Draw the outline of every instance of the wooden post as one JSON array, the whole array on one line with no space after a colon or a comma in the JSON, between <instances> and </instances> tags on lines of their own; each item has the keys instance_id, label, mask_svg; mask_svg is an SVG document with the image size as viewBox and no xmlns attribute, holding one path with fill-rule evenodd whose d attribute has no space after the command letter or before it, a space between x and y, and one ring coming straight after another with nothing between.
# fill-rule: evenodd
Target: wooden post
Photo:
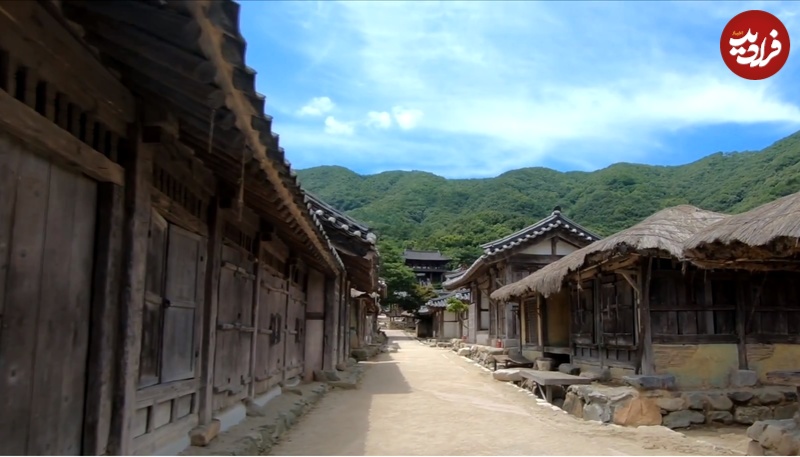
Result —
<instances>
[{"instance_id":1,"label":"wooden post","mask_svg":"<svg viewBox=\"0 0 800 457\"><path fill-rule=\"evenodd\" d=\"M112 414L112 399L117 349L117 325L119 312L120 282L124 217L124 188L112 184L102 183L98 185L98 215L96 239L96 254L94 280L94 298L91 310L90 325L92 329L87 367L87 384L86 407L84 422L84 453L94 455L105 455Z\"/></svg>"},{"instance_id":2,"label":"wooden post","mask_svg":"<svg viewBox=\"0 0 800 457\"><path fill-rule=\"evenodd\" d=\"M284 340L282 357L283 363L281 379L284 384L287 380L288 366L288 348L289 324L287 321L289 314L289 307L292 306L292 298L291 293L294 274L296 267L293 263L290 263L288 270L288 277L285 283L286 291L285 291L284 314L283 322L282 324L283 328L277 330L283 333L280 339Z\"/></svg>"},{"instance_id":3,"label":"wooden post","mask_svg":"<svg viewBox=\"0 0 800 457\"><path fill-rule=\"evenodd\" d=\"M337 278L325 278L325 285L324 322L323 351L323 370L333 370L336 364L334 360L335 352L333 348L335 344L336 340L334 333L334 316L335 310L336 288Z\"/></svg>"},{"instance_id":4,"label":"wooden post","mask_svg":"<svg viewBox=\"0 0 800 457\"><path fill-rule=\"evenodd\" d=\"M252 297L252 326L254 330L252 334L250 352L250 373L251 381L248 388L248 397L255 398L256 372L258 351L259 317L261 282L263 279L263 269L260 265L260 249L259 247L256 253L256 262L254 262L254 272L255 276L254 283L254 289ZM267 346L264 350L270 350ZM257 242L257 246L261 245Z\"/></svg>"},{"instance_id":5,"label":"wooden post","mask_svg":"<svg viewBox=\"0 0 800 457\"><path fill-rule=\"evenodd\" d=\"M144 302L148 244L148 233L151 213L150 190L153 168L153 147L143 142L138 128L133 128L129 136L133 143L125 164L126 179L125 204L126 219L123 229L123 249L122 284L120 301L119 334L121 339L116 357L117 362L113 400L113 411L109 435L108 453L114 455L128 455L132 453L131 420L135 414L141 345L142 312Z\"/></svg>"},{"instance_id":6,"label":"wooden post","mask_svg":"<svg viewBox=\"0 0 800 457\"><path fill-rule=\"evenodd\" d=\"M201 350L201 377L199 397L199 424L204 425L210 424L213 417L213 400L214 366L216 347L216 330L218 310L218 296L222 249L222 228L223 220L219 203L219 197L215 197L210 201L208 218L209 234L207 246L206 279L205 287L203 313L202 345Z\"/></svg>"},{"instance_id":7,"label":"wooden post","mask_svg":"<svg viewBox=\"0 0 800 457\"><path fill-rule=\"evenodd\" d=\"M748 303L747 297L748 295L745 288L750 284L750 281L739 281L737 276L736 307L736 324L737 346L739 369L748 370L746 338L747 316L747 312L746 308Z\"/></svg>"},{"instance_id":8,"label":"wooden post","mask_svg":"<svg viewBox=\"0 0 800 457\"><path fill-rule=\"evenodd\" d=\"M536 295L537 311L537 327L538 339L537 343L541 351L543 351L545 343L544 338L544 327L545 327L543 322L544 318L544 305L541 294L537 293Z\"/></svg>"},{"instance_id":9,"label":"wooden post","mask_svg":"<svg viewBox=\"0 0 800 457\"><path fill-rule=\"evenodd\" d=\"M649 296L650 286L652 274L652 266L653 258L648 256L647 267L644 271L644 265L640 265L644 273L642 276L643 281L641 305L641 326L643 332L640 343L644 346L642 361L642 373L646 375L651 375L655 373L655 367L654 352L652 342L651 315L650 311Z\"/></svg>"}]
</instances>

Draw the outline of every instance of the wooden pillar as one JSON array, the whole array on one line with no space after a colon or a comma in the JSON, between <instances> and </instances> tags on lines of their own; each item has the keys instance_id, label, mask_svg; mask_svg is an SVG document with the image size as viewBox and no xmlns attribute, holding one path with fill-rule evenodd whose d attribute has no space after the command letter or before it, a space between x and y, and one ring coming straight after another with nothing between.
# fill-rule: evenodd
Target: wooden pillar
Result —
<instances>
[{"instance_id":1,"label":"wooden pillar","mask_svg":"<svg viewBox=\"0 0 800 457\"><path fill-rule=\"evenodd\" d=\"M117 352L117 326L119 311L121 261L123 256L124 188L111 184L103 183L98 185L98 218L96 232L96 252L93 300L90 319L91 334L87 374L86 410L84 420L84 453L92 455L105 455L112 417L112 397L116 371L115 362Z\"/></svg>"},{"instance_id":2,"label":"wooden pillar","mask_svg":"<svg viewBox=\"0 0 800 457\"><path fill-rule=\"evenodd\" d=\"M116 357L117 362L113 400L113 411L109 435L108 454L129 455L132 451L131 421L135 413L141 345L142 315L144 302L148 244L148 233L151 213L150 190L153 168L153 146L142 141L139 129L133 129L129 137L133 139L131 150L127 152L124 163L126 173L125 208L125 223L123 227L123 246L122 284L120 302L119 330L118 334L121 339Z\"/></svg>"},{"instance_id":3,"label":"wooden pillar","mask_svg":"<svg viewBox=\"0 0 800 457\"><path fill-rule=\"evenodd\" d=\"M205 285L203 311L203 327L201 335L201 348L199 402L199 424L204 425L210 424L213 417L213 400L214 366L216 347L216 330L218 310L218 296L222 249L222 238L223 218L221 213L219 196L210 200L208 220L209 234L207 244L206 280Z\"/></svg>"},{"instance_id":4,"label":"wooden pillar","mask_svg":"<svg viewBox=\"0 0 800 457\"><path fill-rule=\"evenodd\" d=\"M281 332L281 340L284 341L283 346L283 356L282 354L283 367L281 368L282 374L281 378L283 383L287 382L288 366L288 349L289 343L288 339L289 335L289 324L288 320L289 312L289 307L293 305L291 292L295 269L298 267L292 262L291 262L288 269L288 277L285 283L285 298L282 328L276 329Z\"/></svg>"},{"instance_id":5,"label":"wooden pillar","mask_svg":"<svg viewBox=\"0 0 800 457\"><path fill-rule=\"evenodd\" d=\"M649 295L652 272L652 267L653 257L647 257L647 267L640 260L640 275L642 278L642 294L640 306L641 308L641 323L642 333L640 343L643 347L642 366L642 374L651 375L655 373L655 367L654 352L652 342L651 317L649 299Z\"/></svg>"},{"instance_id":6,"label":"wooden pillar","mask_svg":"<svg viewBox=\"0 0 800 457\"><path fill-rule=\"evenodd\" d=\"M254 262L254 273L255 277L254 282L252 298L252 312L251 310L253 332L252 332L250 352L250 373L251 381L248 387L248 395L251 399L255 397L256 375L257 363L259 352L258 344L259 326L259 319L261 284L264 276L263 269L260 265L261 257L260 243L256 243L256 250L255 254L256 262ZM269 351L268 346L261 349ZM257 238L261 239L260 232Z\"/></svg>"},{"instance_id":7,"label":"wooden pillar","mask_svg":"<svg viewBox=\"0 0 800 457\"><path fill-rule=\"evenodd\" d=\"M336 354L335 349L336 340L335 329L335 320L338 278L325 278L324 328L323 347L323 370L333 370L336 364L335 359Z\"/></svg>"},{"instance_id":8,"label":"wooden pillar","mask_svg":"<svg viewBox=\"0 0 800 457\"><path fill-rule=\"evenodd\" d=\"M542 298L541 294L537 293L536 295L537 311L537 333L538 339L537 343L540 349L543 350L545 344L544 331L545 326L543 322L544 318L544 301Z\"/></svg>"},{"instance_id":9,"label":"wooden pillar","mask_svg":"<svg viewBox=\"0 0 800 457\"><path fill-rule=\"evenodd\" d=\"M737 346L739 369L747 370L748 366L746 340L747 315L748 295L746 288L750 285L750 276L748 275L747 279L743 280L739 277L736 278L737 289L736 294L736 324ZM755 306L754 302L751 306Z\"/></svg>"}]
</instances>

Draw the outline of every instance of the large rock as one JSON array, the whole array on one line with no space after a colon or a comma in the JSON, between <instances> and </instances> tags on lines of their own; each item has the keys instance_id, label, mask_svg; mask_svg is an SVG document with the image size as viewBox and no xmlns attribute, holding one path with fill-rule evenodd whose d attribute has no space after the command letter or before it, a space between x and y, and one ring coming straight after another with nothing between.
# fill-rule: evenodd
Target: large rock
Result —
<instances>
[{"instance_id":1,"label":"large rock","mask_svg":"<svg viewBox=\"0 0 800 457\"><path fill-rule=\"evenodd\" d=\"M558 366L558 371L559 371L566 374L575 375L579 375L581 371L580 367L567 363L563 363Z\"/></svg>"},{"instance_id":2,"label":"large rock","mask_svg":"<svg viewBox=\"0 0 800 457\"><path fill-rule=\"evenodd\" d=\"M686 401L689 409L701 411L705 409L706 404L708 400L705 394L697 392L690 392L685 395Z\"/></svg>"},{"instance_id":3,"label":"large rock","mask_svg":"<svg viewBox=\"0 0 800 457\"><path fill-rule=\"evenodd\" d=\"M722 394L712 394L707 396L709 406L712 410L721 411L730 411L733 407L733 403L731 399L727 396Z\"/></svg>"},{"instance_id":4,"label":"large rock","mask_svg":"<svg viewBox=\"0 0 800 457\"><path fill-rule=\"evenodd\" d=\"M662 409L666 411L671 412L681 410L686 407L686 403L684 398L680 396L675 397L661 397L656 400L656 404Z\"/></svg>"},{"instance_id":5,"label":"large rock","mask_svg":"<svg viewBox=\"0 0 800 457\"><path fill-rule=\"evenodd\" d=\"M749 402L754 396L753 392L747 391L733 391L728 393L728 397L733 401L739 404L743 404Z\"/></svg>"},{"instance_id":6,"label":"large rock","mask_svg":"<svg viewBox=\"0 0 800 457\"><path fill-rule=\"evenodd\" d=\"M731 374L731 386L736 387L751 387L756 385L758 381L758 375L755 371L751 370L734 370Z\"/></svg>"},{"instance_id":7,"label":"large rock","mask_svg":"<svg viewBox=\"0 0 800 457\"><path fill-rule=\"evenodd\" d=\"M674 411L663 417L663 425L671 429L682 428L686 428L694 424L702 424L706 420L705 415L697 411L689 410L681 410L679 411Z\"/></svg>"},{"instance_id":8,"label":"large rock","mask_svg":"<svg viewBox=\"0 0 800 457\"><path fill-rule=\"evenodd\" d=\"M771 408L764 406L742 406L736 408L734 418L737 423L749 425L759 421L771 419L772 413Z\"/></svg>"},{"instance_id":9,"label":"large rock","mask_svg":"<svg viewBox=\"0 0 800 457\"><path fill-rule=\"evenodd\" d=\"M583 412L583 418L587 420L593 420L603 422L609 422L611 419L611 413L610 409L607 405L595 403L584 405Z\"/></svg>"},{"instance_id":10,"label":"large rock","mask_svg":"<svg viewBox=\"0 0 800 457\"><path fill-rule=\"evenodd\" d=\"M495 380L507 382L514 382L521 381L523 378L521 374L519 369L499 369L492 373Z\"/></svg>"},{"instance_id":11,"label":"large rock","mask_svg":"<svg viewBox=\"0 0 800 457\"><path fill-rule=\"evenodd\" d=\"M798 411L798 404L796 403L791 404L775 406L773 410L773 415L774 419L779 420L792 419Z\"/></svg>"},{"instance_id":12,"label":"large rock","mask_svg":"<svg viewBox=\"0 0 800 457\"><path fill-rule=\"evenodd\" d=\"M674 375L632 375L623 377L624 382L631 386L641 390L654 390L661 389L670 390L674 388L676 384L676 380Z\"/></svg>"},{"instance_id":13,"label":"large rock","mask_svg":"<svg viewBox=\"0 0 800 457\"><path fill-rule=\"evenodd\" d=\"M576 393L572 392L568 392L567 394L562 408L570 414L579 418L583 418L583 414L584 402Z\"/></svg>"},{"instance_id":14,"label":"large rock","mask_svg":"<svg viewBox=\"0 0 800 457\"><path fill-rule=\"evenodd\" d=\"M748 444L748 448L746 454L748 456L765 456L764 448L756 441L751 440Z\"/></svg>"},{"instance_id":15,"label":"large rock","mask_svg":"<svg viewBox=\"0 0 800 457\"><path fill-rule=\"evenodd\" d=\"M707 422L714 423L732 424L734 421L733 415L728 411L708 411L706 414Z\"/></svg>"},{"instance_id":16,"label":"large rock","mask_svg":"<svg viewBox=\"0 0 800 457\"><path fill-rule=\"evenodd\" d=\"M797 455L800 450L800 431L795 423L790 420L769 420L758 422L749 428L747 432L748 437L760 443L760 446L766 450L765 454L770 455Z\"/></svg>"},{"instance_id":17,"label":"large rock","mask_svg":"<svg viewBox=\"0 0 800 457\"><path fill-rule=\"evenodd\" d=\"M756 395L756 399L760 405L770 405L777 404L782 402L784 398L783 392L779 390L767 389L759 391Z\"/></svg>"},{"instance_id":18,"label":"large rock","mask_svg":"<svg viewBox=\"0 0 800 457\"><path fill-rule=\"evenodd\" d=\"M357 361L364 361L368 360L369 356L367 349L363 349L359 348L361 349L355 349L351 351L351 356Z\"/></svg>"},{"instance_id":19,"label":"large rock","mask_svg":"<svg viewBox=\"0 0 800 457\"><path fill-rule=\"evenodd\" d=\"M469 348L461 348L457 350L457 355L467 357L469 357L471 352Z\"/></svg>"},{"instance_id":20,"label":"large rock","mask_svg":"<svg viewBox=\"0 0 800 457\"><path fill-rule=\"evenodd\" d=\"M626 426L662 425L662 418L659 407L653 399L645 398L634 398L614 408L613 421L616 424Z\"/></svg>"},{"instance_id":21,"label":"large rock","mask_svg":"<svg viewBox=\"0 0 800 457\"><path fill-rule=\"evenodd\" d=\"M585 395L589 403L596 403L607 404L613 407L617 405L628 401L636 396L636 391L628 387L614 387L614 388L592 389Z\"/></svg>"}]
</instances>

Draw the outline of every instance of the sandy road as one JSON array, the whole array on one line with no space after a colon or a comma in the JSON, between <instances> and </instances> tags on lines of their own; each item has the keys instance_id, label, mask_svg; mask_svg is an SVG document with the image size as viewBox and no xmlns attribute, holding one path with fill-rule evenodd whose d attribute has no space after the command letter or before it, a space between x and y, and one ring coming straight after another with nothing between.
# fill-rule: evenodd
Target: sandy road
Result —
<instances>
[{"instance_id":1,"label":"sandy road","mask_svg":"<svg viewBox=\"0 0 800 457\"><path fill-rule=\"evenodd\" d=\"M330 393L272 449L271 455L734 455L742 453L713 446L662 427L625 428L577 419L540 401L514 386L492 380L488 372L447 350L427 347L397 331L388 330L387 335L401 346L399 353L383 354L369 365L360 389L347 391L337 390Z\"/></svg>"}]
</instances>

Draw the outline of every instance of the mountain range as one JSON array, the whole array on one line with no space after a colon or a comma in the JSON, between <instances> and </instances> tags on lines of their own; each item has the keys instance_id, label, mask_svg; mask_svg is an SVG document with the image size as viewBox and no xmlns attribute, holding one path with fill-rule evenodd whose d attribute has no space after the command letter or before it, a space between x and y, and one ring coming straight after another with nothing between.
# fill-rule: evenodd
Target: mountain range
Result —
<instances>
[{"instance_id":1,"label":"mountain range","mask_svg":"<svg viewBox=\"0 0 800 457\"><path fill-rule=\"evenodd\" d=\"M704 209L728 213L742 212L779 197L800 191L800 131L760 151L716 153L691 163L678 166L657 166L627 163L618 163L593 172L562 172L540 167L517 169L492 178L472 179L447 179L424 171L389 171L371 175L360 175L346 168L335 166L322 166L297 171L303 186L336 208L370 225L378 235L381 247L390 248L440 249L460 263L469 263L481 254L480 244L502 237L549 215L555 206L560 206L564 214L590 230L605 236L626 228L661 209L680 204L690 204Z\"/></svg>"}]
</instances>

